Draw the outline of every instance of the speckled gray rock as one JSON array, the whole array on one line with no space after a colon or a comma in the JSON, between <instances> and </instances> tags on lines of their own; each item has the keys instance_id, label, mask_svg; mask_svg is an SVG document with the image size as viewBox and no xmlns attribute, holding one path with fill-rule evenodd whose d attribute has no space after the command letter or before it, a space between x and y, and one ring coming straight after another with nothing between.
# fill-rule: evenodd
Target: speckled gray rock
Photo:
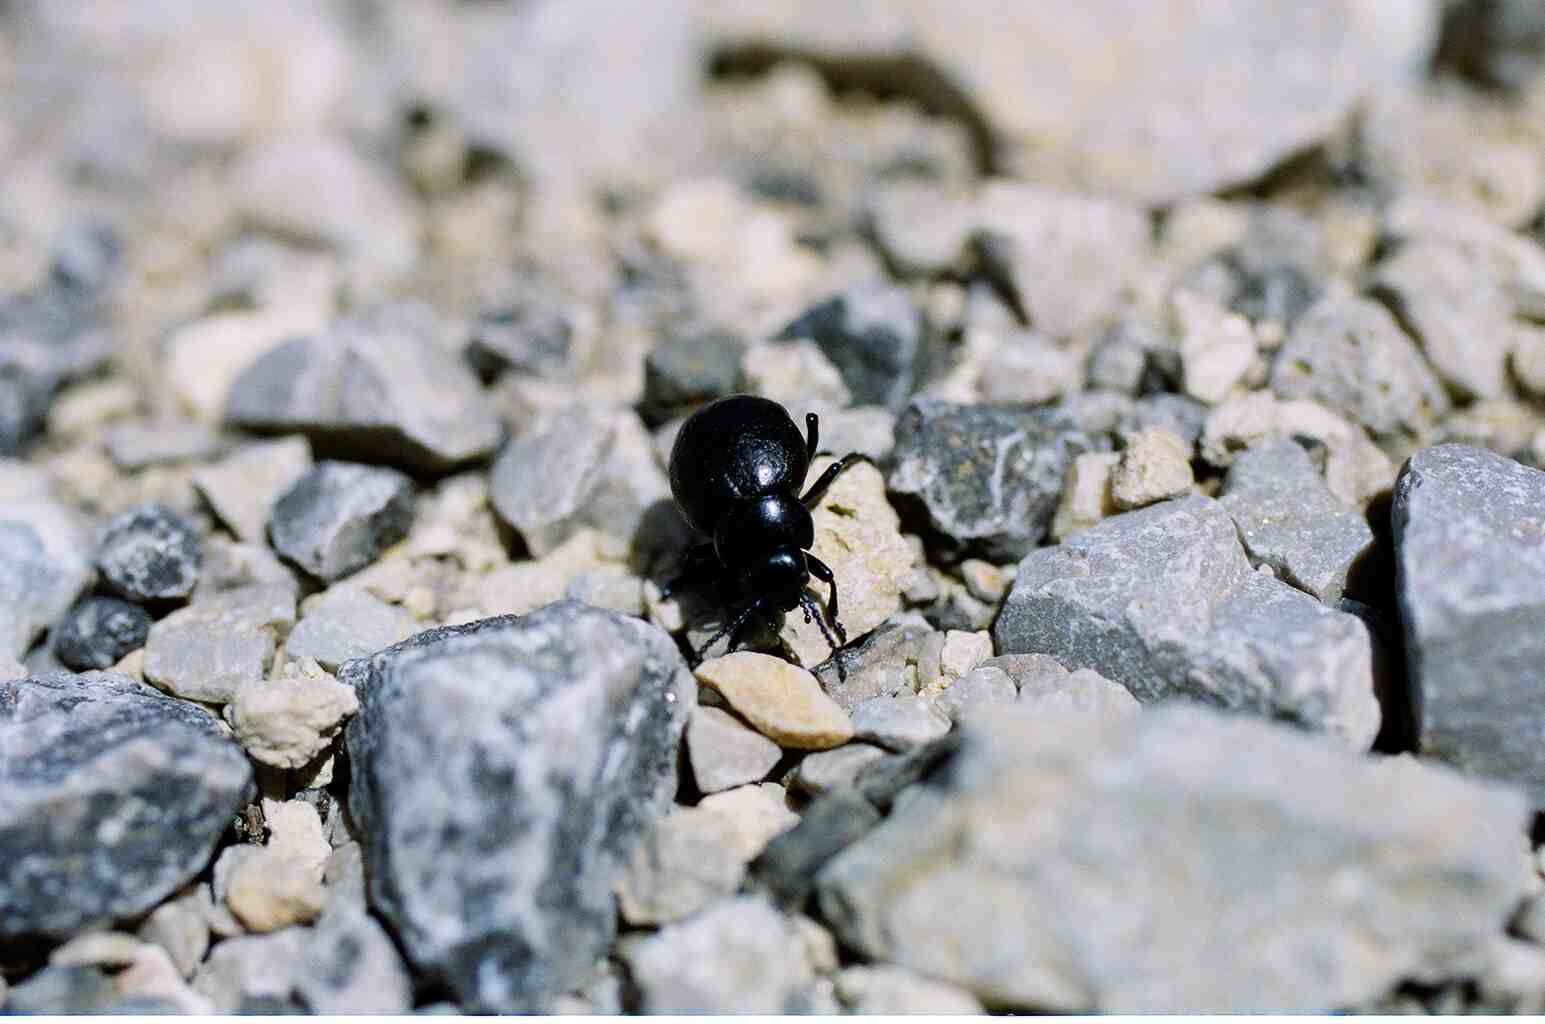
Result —
<instances>
[{"instance_id":1,"label":"speckled gray rock","mask_svg":"<svg viewBox=\"0 0 1545 1024\"><path fill-rule=\"evenodd\" d=\"M363 590L348 584L333 587L308 604L304 613L289 635L286 644L286 653L291 659L312 658L332 673L345 661L375 653L409 636L415 630L412 615L401 608L387 604Z\"/></svg>"},{"instance_id":2,"label":"speckled gray rock","mask_svg":"<svg viewBox=\"0 0 1545 1024\"><path fill-rule=\"evenodd\" d=\"M1449 400L1439 380L1416 347L1383 305L1354 295L1331 294L1318 301L1298 321L1273 362L1270 380L1272 389L1283 399L1311 399L1367 428L1376 438L1396 440L1419 437L1449 410Z\"/></svg>"},{"instance_id":3,"label":"speckled gray rock","mask_svg":"<svg viewBox=\"0 0 1545 1024\"><path fill-rule=\"evenodd\" d=\"M413 1006L413 985L408 970L390 937L377 921L361 909L345 908L325 912L308 934L295 969L294 993L312 1014L405 1014Z\"/></svg>"},{"instance_id":4,"label":"speckled gray rock","mask_svg":"<svg viewBox=\"0 0 1545 1024\"><path fill-rule=\"evenodd\" d=\"M1239 456L1228 471L1220 503L1234 520L1245 549L1253 563L1269 565L1280 578L1331 605L1340 599L1346 587L1348 574L1357 561L1372 551L1375 537L1365 518L1340 502L1332 494L1306 451L1294 441L1283 441L1251 449Z\"/></svg>"},{"instance_id":5,"label":"speckled gray rock","mask_svg":"<svg viewBox=\"0 0 1545 1024\"><path fill-rule=\"evenodd\" d=\"M1393 510L1398 594L1405 624L1407 658L1417 710L1420 750L1473 772L1510 779L1526 787L1537 806L1545 806L1545 750L1538 741L1545 724L1540 668L1545 647L1545 474L1488 451L1459 445L1440 445L1417 453L1408 462L1396 486Z\"/></svg>"},{"instance_id":6,"label":"speckled gray rock","mask_svg":"<svg viewBox=\"0 0 1545 1024\"><path fill-rule=\"evenodd\" d=\"M651 422L659 423L676 416L687 415L706 402L735 393L741 388L741 360L745 346L739 338L721 331L693 331L672 336L649 352L644 362L644 397L641 408Z\"/></svg>"},{"instance_id":7,"label":"speckled gray rock","mask_svg":"<svg viewBox=\"0 0 1545 1024\"><path fill-rule=\"evenodd\" d=\"M656 822L637 846L617 887L618 905L624 920L633 925L653 925L684 919L714 901L733 895L744 877L746 863L737 823L727 815L704 808L680 808Z\"/></svg>"},{"instance_id":8,"label":"speckled gray rock","mask_svg":"<svg viewBox=\"0 0 1545 1024\"><path fill-rule=\"evenodd\" d=\"M918 399L897 418L895 465L887 481L890 491L918 503L951 555L973 555L995 562L1013 561L1033 550L1047 532L1061 494L1068 467L1076 456L1097 447L1089 436L1071 427L1053 410L1022 411L978 405L963 405L936 399Z\"/></svg>"},{"instance_id":9,"label":"speckled gray rock","mask_svg":"<svg viewBox=\"0 0 1545 1024\"><path fill-rule=\"evenodd\" d=\"M279 634L294 624L295 590L284 584L252 584L213 594L207 599L174 612L151 626L145 646L144 672L146 680L180 697L221 705L230 701L243 683L260 679L272 665Z\"/></svg>"},{"instance_id":10,"label":"speckled gray rock","mask_svg":"<svg viewBox=\"0 0 1545 1024\"><path fill-rule=\"evenodd\" d=\"M1517 902L1526 871L1517 844L1529 808L1517 792L1471 782L1415 759L1367 761L1291 729L1191 706L1169 706L1126 717L1001 715L966 725L957 757L869 835L839 855L817 876L819 908L842 942L867 958L894 962L967 988L989 1005L1004 1009L1107 1011L1310 1009L1360 1005L1401 979L1458 977L1475 968Z\"/></svg>"},{"instance_id":11,"label":"speckled gray rock","mask_svg":"<svg viewBox=\"0 0 1545 1024\"><path fill-rule=\"evenodd\" d=\"M353 463L322 461L300 478L274 503L269 526L270 539L276 551L311 575L331 582L371 564L384 549L407 535L414 513L413 481L394 470Z\"/></svg>"},{"instance_id":12,"label":"speckled gray rock","mask_svg":"<svg viewBox=\"0 0 1545 1024\"><path fill-rule=\"evenodd\" d=\"M779 1013L790 1009L799 992L814 979L803 938L793 921L759 897L743 897L721 903L691 920L668 926L654 935L625 944L619 953L639 991L642 1012Z\"/></svg>"},{"instance_id":13,"label":"speckled gray rock","mask_svg":"<svg viewBox=\"0 0 1545 1024\"><path fill-rule=\"evenodd\" d=\"M536 557L549 553L581 527L591 526L631 542L648 509L670 498L669 482L653 454L650 438L635 413L581 404L514 438L495 462L490 483L492 502L500 517L519 532L529 552Z\"/></svg>"},{"instance_id":14,"label":"speckled gray rock","mask_svg":"<svg viewBox=\"0 0 1545 1024\"><path fill-rule=\"evenodd\" d=\"M693 776L699 790L705 793L712 793L763 780L783 756L777 744L749 728L721 708L703 706L694 708L686 732L686 746Z\"/></svg>"},{"instance_id":15,"label":"speckled gray rock","mask_svg":"<svg viewBox=\"0 0 1545 1024\"><path fill-rule=\"evenodd\" d=\"M105 597L88 597L70 610L51 633L54 653L65 666L76 671L99 670L110 668L126 655L144 645L152 622L151 616L142 607L120 599Z\"/></svg>"},{"instance_id":16,"label":"speckled gray rock","mask_svg":"<svg viewBox=\"0 0 1545 1024\"><path fill-rule=\"evenodd\" d=\"M196 583L201 561L200 537L195 526L164 505L144 505L127 511L112 519L105 527L95 553L95 560L105 586L113 592L131 601L140 602L186 598Z\"/></svg>"},{"instance_id":17,"label":"speckled gray rock","mask_svg":"<svg viewBox=\"0 0 1545 1024\"><path fill-rule=\"evenodd\" d=\"M0 506L0 561L7 569L0 573L0 655L22 659L35 640L71 607L92 578L89 542L70 509L48 498L39 496L17 500L7 498Z\"/></svg>"},{"instance_id":18,"label":"speckled gray rock","mask_svg":"<svg viewBox=\"0 0 1545 1024\"><path fill-rule=\"evenodd\" d=\"M1373 689L1371 644L1365 627L1356 618L1331 609L1274 578L1252 571L1227 512L1214 500L1195 495L1117 516L1025 558L993 632L999 652L1049 652L1067 666L1091 668L1125 687L1143 703L1180 695L1235 710L1292 721L1364 750L1378 731L1380 715Z\"/></svg>"},{"instance_id":19,"label":"speckled gray rock","mask_svg":"<svg viewBox=\"0 0 1545 1024\"><path fill-rule=\"evenodd\" d=\"M323 335L290 341L269 352L243 371L232 386L225 419L233 426L260 431L305 434L318 454L394 466L416 472L441 473L490 454L501 441L503 428L474 374L436 340L439 327L421 307L397 305L334 323Z\"/></svg>"},{"instance_id":20,"label":"speckled gray rock","mask_svg":"<svg viewBox=\"0 0 1545 1024\"><path fill-rule=\"evenodd\" d=\"M937 705L956 723L972 715L985 713L992 714L994 708L1014 703L1019 691L1013 678L1002 668L991 665L979 665L952 683L937 699Z\"/></svg>"},{"instance_id":21,"label":"speckled gray rock","mask_svg":"<svg viewBox=\"0 0 1545 1024\"><path fill-rule=\"evenodd\" d=\"M446 984L463 1005L483 1011L541 1010L551 998L577 985L614 936L613 886L651 821L666 810L676 790L677 748L697 690L671 638L647 623L566 600L519 618L508 616L426 632L371 657L345 663L339 677L358 692L362 707L345 732L351 765L350 812L364 848L371 906L388 920L417 970Z\"/></svg>"},{"instance_id":22,"label":"speckled gray rock","mask_svg":"<svg viewBox=\"0 0 1545 1024\"><path fill-rule=\"evenodd\" d=\"M0 684L0 866L0 940L31 936L62 939L92 925L103 925L146 912L178 890L204 868L223 830L250 793L253 773L242 753L206 711L167 697L127 677L107 672L76 676L60 673Z\"/></svg>"},{"instance_id":23,"label":"speckled gray rock","mask_svg":"<svg viewBox=\"0 0 1545 1024\"><path fill-rule=\"evenodd\" d=\"M839 371L856 405L877 404L897 410L924 381L932 368L934 357L926 325L905 288L881 282L858 285L813 307L785 327L778 337L785 339L807 339L813 341Z\"/></svg>"},{"instance_id":24,"label":"speckled gray rock","mask_svg":"<svg viewBox=\"0 0 1545 1024\"><path fill-rule=\"evenodd\" d=\"M902 751L924 744L948 732L952 723L949 715L937 705L931 697L891 697L879 696L860 702L851 709L855 739L872 743L891 750Z\"/></svg>"}]
</instances>

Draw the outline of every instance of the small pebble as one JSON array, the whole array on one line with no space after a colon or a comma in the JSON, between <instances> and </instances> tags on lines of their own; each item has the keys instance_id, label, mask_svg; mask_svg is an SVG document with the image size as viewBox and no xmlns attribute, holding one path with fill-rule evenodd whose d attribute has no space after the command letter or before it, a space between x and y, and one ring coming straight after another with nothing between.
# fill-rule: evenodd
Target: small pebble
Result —
<instances>
[{"instance_id":1,"label":"small pebble","mask_svg":"<svg viewBox=\"0 0 1545 1024\"><path fill-rule=\"evenodd\" d=\"M875 697L857 704L853 709L852 720L856 739L870 742L894 751L904 751L936 739L949 731L951 724L950 716L930 697Z\"/></svg>"},{"instance_id":2,"label":"small pebble","mask_svg":"<svg viewBox=\"0 0 1545 1024\"><path fill-rule=\"evenodd\" d=\"M95 559L105 585L115 593L131 601L140 602L185 598L191 593L197 579L201 558L200 536L194 526L164 505L144 505L120 514L107 525L97 549Z\"/></svg>"},{"instance_id":3,"label":"small pebble","mask_svg":"<svg viewBox=\"0 0 1545 1024\"><path fill-rule=\"evenodd\" d=\"M241 541L261 544L266 540L265 531L274 502L312 467L311 450L305 439L297 436L247 444L217 463L202 467L193 474L192 483L217 515Z\"/></svg>"},{"instance_id":4,"label":"small pebble","mask_svg":"<svg viewBox=\"0 0 1545 1024\"><path fill-rule=\"evenodd\" d=\"M302 609L302 616L286 640L286 652L293 659L313 658L324 670L335 671L344 661L374 653L408 637L416 630L413 617L403 609L387 604L354 585L333 586L321 595L307 600Z\"/></svg>"},{"instance_id":5,"label":"small pebble","mask_svg":"<svg viewBox=\"0 0 1545 1024\"><path fill-rule=\"evenodd\" d=\"M210 945L210 930L196 888L154 909L137 931L140 940L157 945L166 951L183 977L191 977Z\"/></svg>"},{"instance_id":6,"label":"small pebble","mask_svg":"<svg viewBox=\"0 0 1545 1024\"><path fill-rule=\"evenodd\" d=\"M249 678L238 687L225 713L238 741L253 759L278 768L299 768L309 763L325 750L342 728L344 721L359 709L354 691L326 673L313 661L308 664L291 662L277 679Z\"/></svg>"},{"instance_id":7,"label":"small pebble","mask_svg":"<svg viewBox=\"0 0 1545 1024\"><path fill-rule=\"evenodd\" d=\"M819 750L841 745L853 737L853 723L836 703L822 691L819 683L809 671L772 656L742 650L704 663L695 672L700 682L714 689L756 730L785 748Z\"/></svg>"},{"instance_id":8,"label":"small pebble","mask_svg":"<svg viewBox=\"0 0 1545 1024\"><path fill-rule=\"evenodd\" d=\"M700 809L714 811L725 816L734 826L741 856L747 861L754 859L774 837L798 824L800 816L788 808L786 790L775 782L744 786L705 797L697 804Z\"/></svg>"},{"instance_id":9,"label":"small pebble","mask_svg":"<svg viewBox=\"0 0 1545 1024\"><path fill-rule=\"evenodd\" d=\"M837 994L846 1007L858 1014L900 1014L971 1015L984 1013L983 1004L969 991L892 964L852 965L836 975Z\"/></svg>"},{"instance_id":10,"label":"small pebble","mask_svg":"<svg viewBox=\"0 0 1545 1024\"><path fill-rule=\"evenodd\" d=\"M777 744L743 725L731 715L718 708L700 706L694 709L686 730L686 747L694 778L699 789L705 793L713 793L764 779L783 756Z\"/></svg>"},{"instance_id":11,"label":"small pebble","mask_svg":"<svg viewBox=\"0 0 1545 1024\"><path fill-rule=\"evenodd\" d=\"M1118 509L1129 510L1181 495L1189 491L1194 481L1190 460L1190 447L1180 438L1163 428L1150 428L1130 436L1111 475L1111 496Z\"/></svg>"},{"instance_id":12,"label":"small pebble","mask_svg":"<svg viewBox=\"0 0 1545 1024\"><path fill-rule=\"evenodd\" d=\"M138 937L123 932L108 931L88 933L78 936L49 953L49 964L58 967L85 966L121 967L133 962L144 944Z\"/></svg>"},{"instance_id":13,"label":"small pebble","mask_svg":"<svg viewBox=\"0 0 1545 1024\"><path fill-rule=\"evenodd\" d=\"M274 932L294 924L310 922L320 914L325 904L325 895L320 879L304 864L292 859L283 851L259 847L255 853L243 860L232 872L227 882L226 901L233 914L251 931L261 933Z\"/></svg>"},{"instance_id":14,"label":"small pebble","mask_svg":"<svg viewBox=\"0 0 1545 1024\"><path fill-rule=\"evenodd\" d=\"M863 743L853 742L831 750L808 754L800 761L793 778L794 785L802 791L813 796L818 796L835 788L852 784L860 771L867 765L885 757L885 751L878 747Z\"/></svg>"},{"instance_id":15,"label":"small pebble","mask_svg":"<svg viewBox=\"0 0 1545 1024\"><path fill-rule=\"evenodd\" d=\"M117 598L89 597L76 605L55 628L52 635L54 653L64 665L77 671L101 670L111 667L129 653L143 647L152 623L151 615L138 605Z\"/></svg>"},{"instance_id":16,"label":"small pebble","mask_svg":"<svg viewBox=\"0 0 1545 1024\"><path fill-rule=\"evenodd\" d=\"M1060 676L1048 674L1024 680L1017 700L1020 705L1032 708L1038 713L1060 713L1069 712L1093 714L1108 717L1125 716L1140 713L1141 705L1125 688L1090 669L1082 669Z\"/></svg>"},{"instance_id":17,"label":"small pebble","mask_svg":"<svg viewBox=\"0 0 1545 1024\"><path fill-rule=\"evenodd\" d=\"M937 705L956 723L972 715L990 711L994 707L1014 703L1019 692L1013 678L1000 667L982 663L955 682L936 699Z\"/></svg>"},{"instance_id":18,"label":"small pebble","mask_svg":"<svg viewBox=\"0 0 1545 1024\"><path fill-rule=\"evenodd\" d=\"M635 850L617 890L619 908L625 921L634 925L655 925L686 918L712 902L734 894L745 874L744 843L739 825L727 814L704 808L682 808L657 821Z\"/></svg>"},{"instance_id":19,"label":"small pebble","mask_svg":"<svg viewBox=\"0 0 1545 1024\"><path fill-rule=\"evenodd\" d=\"M313 467L274 503L269 529L273 546L280 554L316 578L333 581L370 565L385 548L406 536L413 517L414 502L412 481L397 470L326 460Z\"/></svg>"}]
</instances>

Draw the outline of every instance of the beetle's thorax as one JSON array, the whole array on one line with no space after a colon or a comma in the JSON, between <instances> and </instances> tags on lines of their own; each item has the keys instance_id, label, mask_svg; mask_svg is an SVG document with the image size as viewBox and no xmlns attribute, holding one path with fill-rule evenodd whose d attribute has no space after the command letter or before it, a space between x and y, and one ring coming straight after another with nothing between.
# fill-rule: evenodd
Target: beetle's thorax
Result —
<instances>
[{"instance_id":1,"label":"beetle's thorax","mask_svg":"<svg viewBox=\"0 0 1545 1024\"><path fill-rule=\"evenodd\" d=\"M808 549L814 542L813 522L808 510L792 494L770 494L739 503L723 517L715 533L715 550L722 564L731 568L747 568L762 561L775 551L786 548L798 550Z\"/></svg>"}]
</instances>

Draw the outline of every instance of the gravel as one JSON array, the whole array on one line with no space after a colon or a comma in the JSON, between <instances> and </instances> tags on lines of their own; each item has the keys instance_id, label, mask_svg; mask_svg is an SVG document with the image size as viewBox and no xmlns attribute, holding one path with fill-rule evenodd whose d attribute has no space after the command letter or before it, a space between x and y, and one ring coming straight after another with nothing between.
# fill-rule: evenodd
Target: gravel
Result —
<instances>
[{"instance_id":1,"label":"gravel","mask_svg":"<svg viewBox=\"0 0 1545 1024\"><path fill-rule=\"evenodd\" d=\"M119 599L104 597L91 597L76 605L57 625L52 635L53 652L65 666L76 671L102 670L112 667L126 655L144 646L152 621L150 614L141 607Z\"/></svg>"},{"instance_id":2,"label":"gravel","mask_svg":"<svg viewBox=\"0 0 1545 1024\"><path fill-rule=\"evenodd\" d=\"M881 283L868 283L832 297L809 309L782 329L780 339L812 341L836 367L856 404L876 404L898 410L928 378L936 357L931 333L905 289Z\"/></svg>"},{"instance_id":3,"label":"gravel","mask_svg":"<svg viewBox=\"0 0 1545 1024\"><path fill-rule=\"evenodd\" d=\"M275 551L311 575L330 582L356 572L375 561L383 550L407 535L415 511L412 480L397 471L354 463L323 461L314 466L275 501L270 515L269 532Z\"/></svg>"},{"instance_id":4,"label":"gravel","mask_svg":"<svg viewBox=\"0 0 1545 1024\"><path fill-rule=\"evenodd\" d=\"M703 793L713 793L764 779L783 756L777 744L754 731L720 708L701 706L693 710L685 735L688 757L695 783Z\"/></svg>"},{"instance_id":5,"label":"gravel","mask_svg":"<svg viewBox=\"0 0 1545 1024\"><path fill-rule=\"evenodd\" d=\"M96 549L94 560L105 586L122 597L138 603L186 598L192 591L197 579L201 562L200 534L194 525L169 508L159 505L148 505L129 510L107 523Z\"/></svg>"}]
</instances>

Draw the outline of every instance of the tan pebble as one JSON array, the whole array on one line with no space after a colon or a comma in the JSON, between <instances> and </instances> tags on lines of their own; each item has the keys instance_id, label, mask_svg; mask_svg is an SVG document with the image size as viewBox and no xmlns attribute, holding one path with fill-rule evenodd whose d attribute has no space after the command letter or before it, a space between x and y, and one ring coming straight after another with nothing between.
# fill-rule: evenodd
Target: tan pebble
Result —
<instances>
[{"instance_id":1,"label":"tan pebble","mask_svg":"<svg viewBox=\"0 0 1545 1024\"><path fill-rule=\"evenodd\" d=\"M1131 434L1110 479L1111 497L1118 508L1125 510L1135 509L1188 493L1194 480L1190 459L1190 447L1179 437L1163 428L1152 428Z\"/></svg>"},{"instance_id":2,"label":"tan pebble","mask_svg":"<svg viewBox=\"0 0 1545 1024\"><path fill-rule=\"evenodd\" d=\"M265 821L270 833L266 847L280 853L287 859L305 866L320 880L331 849L325 835L319 813L314 805L300 800L289 800L279 804L270 810L265 809Z\"/></svg>"},{"instance_id":3,"label":"tan pebble","mask_svg":"<svg viewBox=\"0 0 1545 1024\"><path fill-rule=\"evenodd\" d=\"M940 658L941 672L946 681L952 681L966 674L994 654L991 634L985 631L971 632L950 630L945 633Z\"/></svg>"},{"instance_id":4,"label":"tan pebble","mask_svg":"<svg viewBox=\"0 0 1545 1024\"><path fill-rule=\"evenodd\" d=\"M320 913L325 903L325 892L320 880L306 864L291 859L282 851L263 848L237 866L228 883L226 902L233 914L251 931L263 933L314 920Z\"/></svg>"},{"instance_id":5,"label":"tan pebble","mask_svg":"<svg viewBox=\"0 0 1545 1024\"><path fill-rule=\"evenodd\" d=\"M1062 496L1050 529L1052 538L1060 542L1073 533L1093 526L1117 510L1110 492L1111 477L1121 457L1118 453L1104 452L1092 452L1077 456L1068 470Z\"/></svg>"},{"instance_id":6,"label":"tan pebble","mask_svg":"<svg viewBox=\"0 0 1545 1024\"><path fill-rule=\"evenodd\" d=\"M773 838L798 824L800 816L787 807L787 791L777 783L761 783L742 786L705 797L698 804L698 809L722 814L733 825L742 858L748 862L759 854Z\"/></svg>"},{"instance_id":7,"label":"tan pebble","mask_svg":"<svg viewBox=\"0 0 1545 1024\"><path fill-rule=\"evenodd\" d=\"M54 950L49 956L49 965L57 967L87 966L120 967L133 962L146 943L131 934L110 931L80 935Z\"/></svg>"},{"instance_id":8,"label":"tan pebble","mask_svg":"<svg viewBox=\"0 0 1545 1024\"><path fill-rule=\"evenodd\" d=\"M768 655L752 652L737 652L702 663L695 674L700 682L715 689L737 713L756 730L787 749L824 749L839 746L853 737L853 724L841 708L822 690L818 681L808 670Z\"/></svg>"}]
</instances>

